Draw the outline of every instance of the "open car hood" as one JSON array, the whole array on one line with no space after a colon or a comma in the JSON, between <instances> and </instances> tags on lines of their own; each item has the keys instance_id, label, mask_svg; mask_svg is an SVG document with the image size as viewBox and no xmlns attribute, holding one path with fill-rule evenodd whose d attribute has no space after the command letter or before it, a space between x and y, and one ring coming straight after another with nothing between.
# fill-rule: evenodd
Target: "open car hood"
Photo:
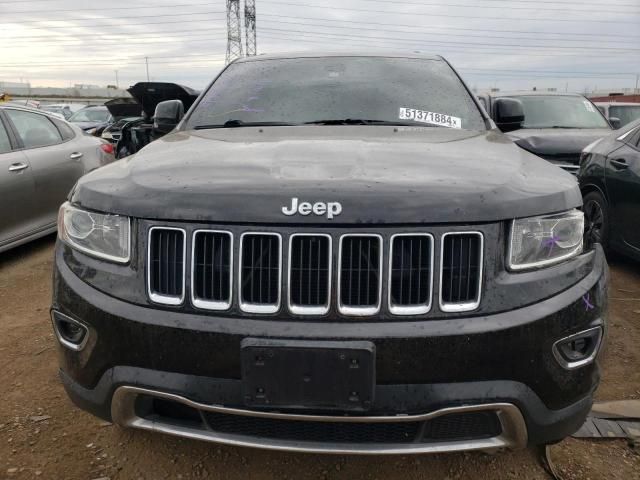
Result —
<instances>
[{"instance_id":1,"label":"open car hood","mask_svg":"<svg viewBox=\"0 0 640 480\"><path fill-rule=\"evenodd\" d=\"M199 92L188 87L172 83L158 82L138 82L127 90L132 96L142 107L143 111L149 119L154 115L155 109L158 103L167 100L182 100L186 112L199 96Z\"/></svg>"},{"instance_id":2,"label":"open car hood","mask_svg":"<svg viewBox=\"0 0 640 480\"><path fill-rule=\"evenodd\" d=\"M142 107L138 101L132 98L116 98L108 101L104 104L115 119L119 119L127 117L140 117L142 113Z\"/></svg>"}]
</instances>

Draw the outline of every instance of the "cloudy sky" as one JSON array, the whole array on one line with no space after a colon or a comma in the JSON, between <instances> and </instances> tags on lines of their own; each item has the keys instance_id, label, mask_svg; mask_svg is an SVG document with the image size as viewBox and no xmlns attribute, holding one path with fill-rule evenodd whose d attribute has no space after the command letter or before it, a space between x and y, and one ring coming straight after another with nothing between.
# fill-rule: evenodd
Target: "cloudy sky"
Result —
<instances>
[{"instance_id":1,"label":"cloudy sky","mask_svg":"<svg viewBox=\"0 0 640 480\"><path fill-rule=\"evenodd\" d=\"M256 0L258 43L258 53L311 50L418 51L443 55L457 67L471 86L479 88L523 89L552 87L576 91L633 88L640 70L640 0L406 0ZM145 56L148 60L150 80L179 82L200 89L223 67L226 48L226 0L112 0L108 2L91 2L76 0L0 0L0 81L29 81L34 86L67 86L78 83L104 85L115 84L117 71L119 85L125 87L146 78Z\"/></svg>"}]
</instances>

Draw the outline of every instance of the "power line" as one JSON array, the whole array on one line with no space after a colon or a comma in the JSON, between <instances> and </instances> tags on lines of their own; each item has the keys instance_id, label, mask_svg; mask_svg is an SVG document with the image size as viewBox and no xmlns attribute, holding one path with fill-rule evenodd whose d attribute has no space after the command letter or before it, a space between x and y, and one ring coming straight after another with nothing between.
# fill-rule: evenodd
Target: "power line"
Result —
<instances>
[{"instance_id":1,"label":"power line","mask_svg":"<svg viewBox=\"0 0 640 480\"><path fill-rule=\"evenodd\" d=\"M545 35L549 34L565 36L568 35L593 38L594 33L554 32L532 31L493 29L484 29L457 27L448 26L446 27L433 27L429 26L429 28L441 28L447 30L484 32L503 33L532 34L539 35ZM280 18L287 18L301 20L307 20L329 22L339 22L359 25L361 24L383 26L396 26L416 28L416 24L410 25L406 24L386 23L347 20L325 19L310 17L291 16L278 14L271 14L261 13L261 16ZM640 38L640 35L626 34L620 34L602 33L598 32L598 37L635 38Z\"/></svg>"},{"instance_id":2,"label":"power line","mask_svg":"<svg viewBox=\"0 0 640 480\"><path fill-rule=\"evenodd\" d=\"M609 47L598 45L563 46L531 44L523 45L515 45L521 47L536 47L560 49L591 49L598 50L602 49L621 50L620 46L625 44L618 42L615 47ZM189 33L200 31L208 32L213 31L222 30L224 27L210 27L212 28L195 29L171 31L149 32L137 34L133 36L128 35L128 38L145 39L150 35L173 35L180 32ZM489 39L532 40L553 41L558 41L555 39L542 39L531 37L518 37L482 35L464 34L456 34L448 33L447 37L455 36L458 37L473 37ZM440 33L433 33L418 31L395 30L375 28L360 27L358 31L363 30L418 35L437 36L441 38ZM76 34L63 34L66 38L60 38L60 41L73 41L75 37L85 37L100 38L100 41L111 40L107 35L96 36L95 33L87 34L80 33ZM282 23L289 24L295 24L301 27L314 26L314 27L338 29L346 29L353 31L353 27L337 26L329 26L317 24L283 21L278 21L278 25ZM13 38L28 38L32 39L43 38L51 39L51 35L18 36L11 37ZM509 44L492 43L490 44L468 43L472 45L484 45L500 47L503 46L513 46ZM325 32L310 31L304 33L318 33L339 35L340 33L323 31ZM578 39L566 39L562 41L583 42L585 40ZM415 40L404 36L402 40ZM286 31L279 29L271 28L272 31ZM187 39L192 35L181 35ZM120 34L112 34L108 35L118 37ZM626 45L636 45L635 41ZM53 43L50 45L57 45L60 43ZM268 30L270 27L262 27ZM445 42L453 44L457 42ZM44 45L42 42L37 45Z\"/></svg>"},{"instance_id":3,"label":"power line","mask_svg":"<svg viewBox=\"0 0 640 480\"><path fill-rule=\"evenodd\" d=\"M367 43L341 39L334 39L323 37L317 38L319 35L311 35L314 39L295 38L296 42L310 43L324 45L330 44L339 46L370 47L374 46L377 49L391 51L397 53L400 46L390 47L394 42L378 43ZM484 49L482 50L472 50L470 49L458 50L448 47L443 49L442 53L460 53L472 55L483 54L493 54L506 55L513 54L522 57L523 51L514 52L500 51ZM563 54L545 53L527 52L525 56L530 56L547 58L551 57L566 58L602 58L597 56L580 53L567 53ZM278 33L262 33L261 37L284 41L292 41L291 35L278 36L284 34ZM419 49L422 47L416 43L412 49ZM607 58L618 54L608 52ZM406 43L402 48L407 49ZM619 55L628 56L628 54L621 54Z\"/></svg>"},{"instance_id":4,"label":"power line","mask_svg":"<svg viewBox=\"0 0 640 480\"><path fill-rule=\"evenodd\" d=\"M380 32L403 33L422 34L431 35L430 30L442 30L446 31L447 37L466 37L486 38L497 39L520 40L555 41L560 40L555 38L523 37L505 36L483 35L479 35L467 33L462 34L450 33L448 27L429 27L427 31L417 31L395 30L360 26L357 31L366 30ZM307 26L336 29L347 29L353 32L353 27L349 26L333 25L326 25L311 23L300 23L300 21L289 21L279 20L276 24L293 24L303 28ZM584 42L584 39L568 39L564 38L563 42L569 41L574 42ZM616 41L615 45L618 46L624 43ZM634 41L628 45L638 45ZM432 34L442 36L439 32ZM417 28L419 27L406 26L412 28Z\"/></svg>"},{"instance_id":5,"label":"power line","mask_svg":"<svg viewBox=\"0 0 640 480\"><path fill-rule=\"evenodd\" d=\"M351 38L368 40L370 39L387 41L391 40L399 42L420 42L428 44L441 45L456 45L489 47L530 48L538 49L571 50L601 50L619 52L640 52L640 48L599 47L591 46L584 47L582 46L567 46L535 45L482 43L474 42L466 42L434 41L415 38L384 37L376 36L367 36L351 34L325 33L318 33L317 35L340 38ZM317 34L314 32L300 30L271 28L262 26L262 30L306 34Z\"/></svg>"},{"instance_id":6,"label":"power line","mask_svg":"<svg viewBox=\"0 0 640 480\"><path fill-rule=\"evenodd\" d=\"M636 26L637 22L633 21L590 19L570 19L548 18L520 18L499 16L501 17L462 15L457 15L438 13L414 12L404 12L385 10L360 9L345 7L330 7L314 5L312 4L287 2L276 0L270 0L270 4L284 5L298 7L323 9L324 10L331 10L348 11L364 13L379 13L387 15L396 15L423 16L435 17L456 18L484 20L534 21L555 22L588 23L601 23L632 24Z\"/></svg>"},{"instance_id":7,"label":"power line","mask_svg":"<svg viewBox=\"0 0 640 480\"><path fill-rule=\"evenodd\" d=\"M481 5L482 9L519 10L534 10L539 11L541 10L553 12L565 12L572 13L576 12L591 13L596 13L598 10L584 10L584 5L578 5L573 9L541 7L535 3L534 6L512 6L510 1L508 6L502 5ZM428 6L462 8L469 8L480 7L478 4L465 4L441 2L416 2L395 0L366 0L367 3L399 4L404 6L409 5L430 7ZM611 13L619 15L640 14L640 10L637 10L638 5L635 5L636 11L618 11L606 10L607 13ZM563 3L554 2L554 5L563 5Z\"/></svg>"},{"instance_id":8,"label":"power line","mask_svg":"<svg viewBox=\"0 0 640 480\"><path fill-rule=\"evenodd\" d=\"M122 33L115 33L111 34L97 35L94 33L60 33L61 37L53 37L56 38L60 38L60 40L64 40L63 36L72 39L76 37L90 37L102 40L109 36L118 37L122 42ZM156 32L143 32L135 34L125 33L128 40L132 39L141 38L140 35L160 34L169 35L173 33L172 31L163 30ZM12 36L9 38L14 39L36 39L41 38L52 39L52 33L46 35ZM225 27L212 27L201 29L179 30L175 32L191 32L201 30L208 31L225 30ZM179 24L184 22L175 22Z\"/></svg>"},{"instance_id":9,"label":"power line","mask_svg":"<svg viewBox=\"0 0 640 480\"><path fill-rule=\"evenodd\" d=\"M429 29L437 29L447 31L482 32L516 34L547 35L556 35L562 38L542 38L539 40L565 40L567 36L586 37L594 38L594 33L558 32L549 32L525 30L481 29L473 28L428 26ZM323 22L337 22L356 25L387 26L411 28L417 28L416 25L359 21L342 20L274 14L261 13L261 17L269 17L277 19L286 18L296 20L296 22L285 22L278 19L278 23L291 23L300 24L299 20L307 20ZM98 20L118 20L118 26L134 26L159 25L181 23L200 23L209 21L209 19L179 20L174 21L123 23L116 17L105 17L89 19L39 20L28 23L39 23L47 21L75 21ZM86 25L41 26L29 28L46 30L95 27L112 26L111 24L88 24ZM603 33L598 32L597 37L624 38L640 38L640 35ZM139 16L135 19L171 16L172 17L193 15L193 13L178 13L176 14ZM11 38L25 38L50 37L50 33L41 35L17 36ZM313 24L317 26L332 28L353 28L346 26ZM198 14L222 14L226 12L212 11L198 12ZM26 23L28 22L3 22L7 23ZM579 39L569 39L574 42ZM455 34L447 33L452 36Z\"/></svg>"},{"instance_id":10,"label":"power line","mask_svg":"<svg viewBox=\"0 0 640 480\"><path fill-rule=\"evenodd\" d=\"M21 21L16 21L0 22L0 24L16 24L20 25L34 23L53 22L88 21L103 20L107 21L112 20L117 21L119 25L128 25L133 26L144 25L147 23L139 23L141 22L126 24L121 23L121 18L117 16L112 17L108 16L103 16L96 18L76 18L39 20ZM136 20L142 18L149 18L170 17L196 15L215 14L224 14L224 11L204 11L200 12L177 13L156 15L138 15L132 20ZM49 29L57 29L82 28L91 27L110 26L113 24L89 24L87 25L69 25L53 26L31 27L28 28ZM200 20L182 21L180 22L200 22L209 21L209 19L198 19ZM166 22L170 23L174 22Z\"/></svg>"},{"instance_id":11,"label":"power line","mask_svg":"<svg viewBox=\"0 0 640 480\"><path fill-rule=\"evenodd\" d=\"M158 33L148 37L134 37L135 42L141 42L141 45L147 46L159 43L168 43L185 42L194 39L209 39L213 41L224 41L225 39L221 38L219 34L215 34L215 31L224 31L224 29L216 29L212 33L212 29L205 29L207 32L195 33L192 35L184 35L179 36L166 33L159 36ZM31 46L43 47L45 46L72 47L77 46L86 47L86 40L80 39L69 38L53 42L44 42L40 41L34 42L29 42ZM95 46L94 49L98 49L104 45L111 47L113 44L122 44L122 38L100 38L100 44Z\"/></svg>"},{"instance_id":12,"label":"power line","mask_svg":"<svg viewBox=\"0 0 640 480\"><path fill-rule=\"evenodd\" d=\"M558 41L560 39L552 38L520 37L487 35L475 35L467 33L453 33L447 32L447 37L463 37L492 38L510 40L534 40L550 42ZM432 34L424 31L419 31L393 30L377 28L358 27L358 31L365 30L371 30L377 32L388 32L392 33L434 35L443 36L437 32ZM292 24L301 27L308 27L333 28L346 29L353 32L353 27L347 27L339 25L332 26L326 25L322 25L315 23L309 23L291 22L280 20L276 24ZM572 42L584 42L584 39L571 38L569 39L562 39L563 42L569 41ZM622 42L616 42L615 50L618 50ZM628 45L637 45L636 41ZM592 48L588 46L582 46L585 48ZM594 45L595 48L602 44ZM445 30L448 27L440 27ZM551 47L555 47L555 45L547 45ZM433 29L429 26L429 31ZM492 43L491 45L501 45ZM335 33L333 32L325 32L328 33Z\"/></svg>"},{"instance_id":13,"label":"power line","mask_svg":"<svg viewBox=\"0 0 640 480\"><path fill-rule=\"evenodd\" d=\"M4 12L3 15L8 14L20 14L24 13L33 14L41 14L48 15L49 13L60 12L73 12L98 11L113 11L114 7L101 7L99 8L85 8L63 9L48 9L43 12L35 11L37 10ZM150 8L154 9L163 8L171 8L191 6L212 6L215 4L211 2L207 2L205 3L172 4L164 6L160 5L126 6L127 10L147 9Z\"/></svg>"}]
</instances>

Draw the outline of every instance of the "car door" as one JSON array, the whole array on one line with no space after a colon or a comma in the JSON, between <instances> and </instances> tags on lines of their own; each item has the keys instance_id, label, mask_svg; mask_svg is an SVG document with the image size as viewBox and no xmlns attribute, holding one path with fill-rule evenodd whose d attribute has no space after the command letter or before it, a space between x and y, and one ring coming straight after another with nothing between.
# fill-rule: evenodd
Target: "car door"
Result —
<instances>
[{"instance_id":1,"label":"car door","mask_svg":"<svg viewBox=\"0 0 640 480\"><path fill-rule=\"evenodd\" d=\"M33 175L37 205L37 215L39 224L44 227L55 224L59 207L65 200L69 192L79 177L84 174L84 166L82 160L83 152L77 150L77 144L57 127L54 120L45 115L36 112L14 109L7 109L6 114L22 144Z\"/></svg>"},{"instance_id":2,"label":"car door","mask_svg":"<svg viewBox=\"0 0 640 480\"><path fill-rule=\"evenodd\" d=\"M640 250L640 230L638 223L640 216L640 126L633 135L625 136L625 143L619 148L608 155L605 173L606 186L610 201L611 217L626 244Z\"/></svg>"},{"instance_id":3,"label":"car door","mask_svg":"<svg viewBox=\"0 0 640 480\"><path fill-rule=\"evenodd\" d=\"M7 128L7 123L0 110L0 203L2 210L0 217L0 247L24 236L37 229L35 198L35 189L33 177L28 160L23 152L19 148L15 139Z\"/></svg>"}]
</instances>

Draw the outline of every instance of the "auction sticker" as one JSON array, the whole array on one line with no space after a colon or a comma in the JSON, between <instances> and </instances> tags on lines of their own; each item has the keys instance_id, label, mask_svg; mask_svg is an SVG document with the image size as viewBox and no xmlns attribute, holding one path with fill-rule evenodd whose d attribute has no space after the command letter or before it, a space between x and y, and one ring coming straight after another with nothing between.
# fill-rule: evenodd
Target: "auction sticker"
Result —
<instances>
[{"instance_id":1,"label":"auction sticker","mask_svg":"<svg viewBox=\"0 0 640 480\"><path fill-rule=\"evenodd\" d=\"M412 120L418 122L425 123L447 127L460 129L462 124L461 118L439 113L404 107L401 107L399 111L399 119L404 120Z\"/></svg>"}]
</instances>

